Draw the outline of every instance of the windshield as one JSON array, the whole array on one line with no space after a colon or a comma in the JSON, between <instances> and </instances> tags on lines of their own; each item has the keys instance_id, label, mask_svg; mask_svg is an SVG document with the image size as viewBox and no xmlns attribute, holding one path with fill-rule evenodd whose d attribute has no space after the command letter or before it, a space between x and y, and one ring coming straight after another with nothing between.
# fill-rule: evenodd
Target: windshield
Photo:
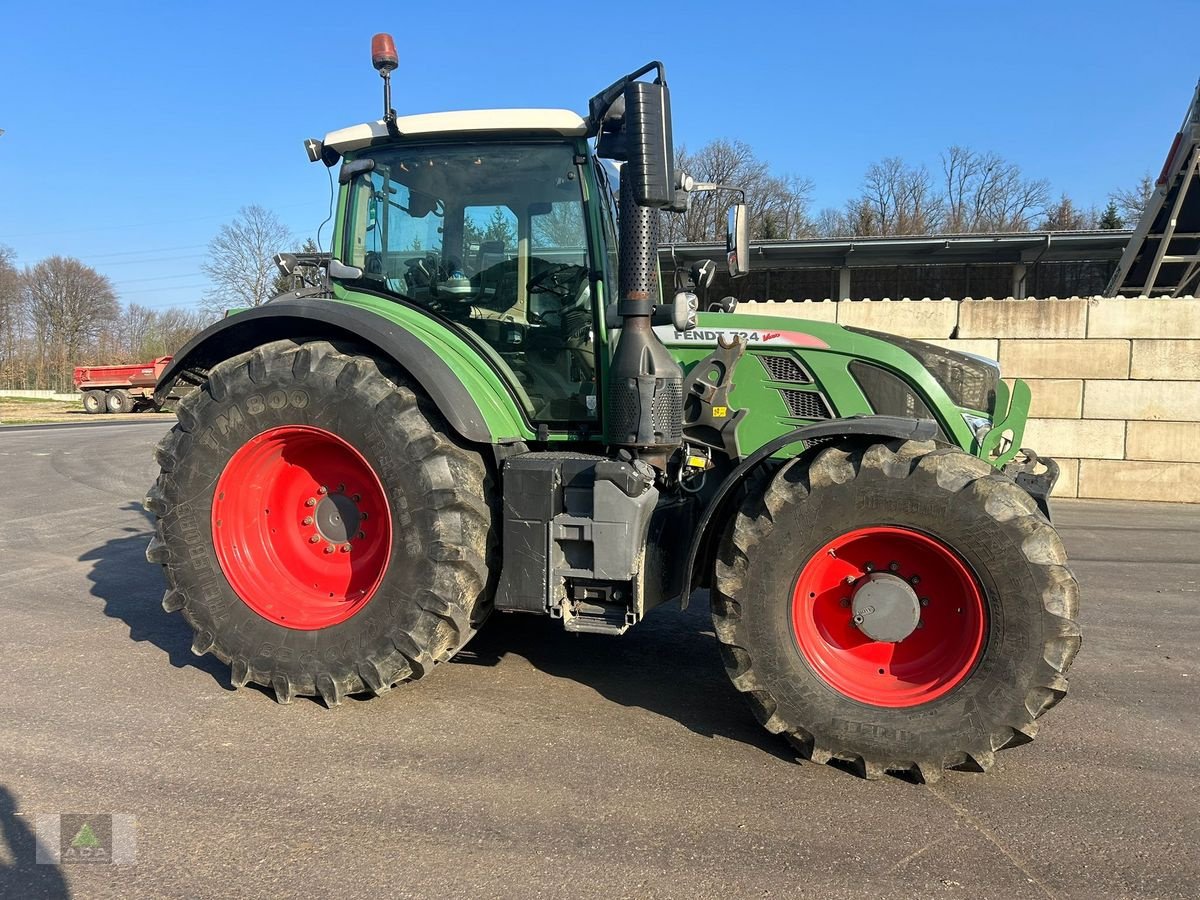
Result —
<instances>
[{"instance_id":1,"label":"windshield","mask_svg":"<svg viewBox=\"0 0 1200 900\"><path fill-rule=\"evenodd\" d=\"M345 262L363 271L362 286L424 306L472 331L490 345L508 366L523 403L534 420L566 421L595 418L595 378L584 192L574 146L567 144L489 144L386 147L360 156L374 160L374 169L356 177L349 196Z\"/></svg>"}]
</instances>

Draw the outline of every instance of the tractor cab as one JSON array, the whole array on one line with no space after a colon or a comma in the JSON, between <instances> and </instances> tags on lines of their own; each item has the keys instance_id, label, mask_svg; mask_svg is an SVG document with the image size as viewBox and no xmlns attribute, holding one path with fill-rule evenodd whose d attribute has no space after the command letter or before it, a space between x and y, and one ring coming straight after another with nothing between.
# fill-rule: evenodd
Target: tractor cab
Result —
<instances>
[{"instance_id":1,"label":"tractor cab","mask_svg":"<svg viewBox=\"0 0 1200 900\"><path fill-rule=\"evenodd\" d=\"M443 117L436 132L419 131L403 118L396 123L404 137L353 150L334 133L325 142L348 153L341 173L345 189L344 214L335 233L335 255L342 263L340 282L346 287L419 307L465 334L499 368L532 422L557 424L584 423L597 419L596 319L593 298L604 296L604 286L611 278L603 219L611 235L611 209L600 202L593 162L581 137L583 120L557 111L462 112ZM478 131L492 114L529 123L521 140L490 139Z\"/></svg>"}]
</instances>

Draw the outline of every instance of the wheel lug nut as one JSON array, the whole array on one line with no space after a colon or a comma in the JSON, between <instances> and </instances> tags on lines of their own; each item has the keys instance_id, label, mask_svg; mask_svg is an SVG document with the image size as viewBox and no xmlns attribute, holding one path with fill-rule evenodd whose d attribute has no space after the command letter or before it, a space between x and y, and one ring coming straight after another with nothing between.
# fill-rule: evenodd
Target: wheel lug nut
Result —
<instances>
[{"instance_id":1,"label":"wheel lug nut","mask_svg":"<svg viewBox=\"0 0 1200 900\"><path fill-rule=\"evenodd\" d=\"M345 490L345 484L343 483L339 483L337 488L338 492L344 492Z\"/></svg>"},{"instance_id":2,"label":"wheel lug nut","mask_svg":"<svg viewBox=\"0 0 1200 900\"><path fill-rule=\"evenodd\" d=\"M899 570L900 566L898 562L892 561L889 565L889 571L895 572Z\"/></svg>"},{"instance_id":3,"label":"wheel lug nut","mask_svg":"<svg viewBox=\"0 0 1200 900\"><path fill-rule=\"evenodd\" d=\"M324 495L328 493L328 488L325 486L321 486L317 489L319 494Z\"/></svg>"},{"instance_id":4,"label":"wheel lug nut","mask_svg":"<svg viewBox=\"0 0 1200 900\"><path fill-rule=\"evenodd\" d=\"M854 625L860 625L864 622L863 616L859 615L855 615L852 620Z\"/></svg>"},{"instance_id":5,"label":"wheel lug nut","mask_svg":"<svg viewBox=\"0 0 1200 900\"><path fill-rule=\"evenodd\" d=\"M302 521L302 525L308 526L313 524L314 520L312 516L306 516Z\"/></svg>"},{"instance_id":6,"label":"wheel lug nut","mask_svg":"<svg viewBox=\"0 0 1200 900\"><path fill-rule=\"evenodd\" d=\"M843 608L847 608L850 606L850 602L849 598L842 598L840 601L840 606Z\"/></svg>"},{"instance_id":7,"label":"wheel lug nut","mask_svg":"<svg viewBox=\"0 0 1200 900\"><path fill-rule=\"evenodd\" d=\"M360 513L360 520L364 521L368 519L368 513L364 511Z\"/></svg>"},{"instance_id":8,"label":"wheel lug nut","mask_svg":"<svg viewBox=\"0 0 1200 900\"><path fill-rule=\"evenodd\" d=\"M928 607L930 602L928 597L923 597L919 600L921 607Z\"/></svg>"},{"instance_id":9,"label":"wheel lug nut","mask_svg":"<svg viewBox=\"0 0 1200 900\"><path fill-rule=\"evenodd\" d=\"M867 562L864 567L865 571L869 573L875 571L875 564L872 562Z\"/></svg>"},{"instance_id":10,"label":"wheel lug nut","mask_svg":"<svg viewBox=\"0 0 1200 900\"><path fill-rule=\"evenodd\" d=\"M918 575L913 575L909 580L911 585L915 586L920 583L920 579Z\"/></svg>"},{"instance_id":11,"label":"wheel lug nut","mask_svg":"<svg viewBox=\"0 0 1200 900\"><path fill-rule=\"evenodd\" d=\"M305 503L306 507L314 507L316 504L316 499L311 497L306 499Z\"/></svg>"},{"instance_id":12,"label":"wheel lug nut","mask_svg":"<svg viewBox=\"0 0 1200 900\"><path fill-rule=\"evenodd\" d=\"M916 626L918 628L916 629L921 629L925 626L923 620L919 620Z\"/></svg>"},{"instance_id":13,"label":"wheel lug nut","mask_svg":"<svg viewBox=\"0 0 1200 900\"><path fill-rule=\"evenodd\" d=\"M319 543L321 539L319 535L313 535L310 537L309 542L313 544Z\"/></svg>"},{"instance_id":14,"label":"wheel lug nut","mask_svg":"<svg viewBox=\"0 0 1200 900\"><path fill-rule=\"evenodd\" d=\"M357 534L357 539L362 539L366 537L365 532L360 530Z\"/></svg>"},{"instance_id":15,"label":"wheel lug nut","mask_svg":"<svg viewBox=\"0 0 1200 900\"><path fill-rule=\"evenodd\" d=\"M333 545L329 544L324 548L324 552L327 554L333 553L335 549Z\"/></svg>"},{"instance_id":16,"label":"wheel lug nut","mask_svg":"<svg viewBox=\"0 0 1200 900\"><path fill-rule=\"evenodd\" d=\"M354 493L351 498L355 503L360 502L361 498L360 494Z\"/></svg>"},{"instance_id":17,"label":"wheel lug nut","mask_svg":"<svg viewBox=\"0 0 1200 900\"><path fill-rule=\"evenodd\" d=\"M351 549L351 545L347 543L342 545L340 549L342 553L348 553Z\"/></svg>"}]
</instances>

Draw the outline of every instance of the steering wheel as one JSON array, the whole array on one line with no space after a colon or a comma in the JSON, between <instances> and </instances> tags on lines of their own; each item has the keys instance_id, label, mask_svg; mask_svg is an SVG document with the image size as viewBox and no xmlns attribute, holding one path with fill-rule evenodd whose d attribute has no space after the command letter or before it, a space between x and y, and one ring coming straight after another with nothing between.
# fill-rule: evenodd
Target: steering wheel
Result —
<instances>
[{"instance_id":1,"label":"steering wheel","mask_svg":"<svg viewBox=\"0 0 1200 900\"><path fill-rule=\"evenodd\" d=\"M585 267L575 264L558 264L549 267L531 278L527 284L527 290L531 293L551 293L564 298L572 298L574 291L572 284L585 271ZM569 278L563 277L569 270L572 274Z\"/></svg>"}]
</instances>

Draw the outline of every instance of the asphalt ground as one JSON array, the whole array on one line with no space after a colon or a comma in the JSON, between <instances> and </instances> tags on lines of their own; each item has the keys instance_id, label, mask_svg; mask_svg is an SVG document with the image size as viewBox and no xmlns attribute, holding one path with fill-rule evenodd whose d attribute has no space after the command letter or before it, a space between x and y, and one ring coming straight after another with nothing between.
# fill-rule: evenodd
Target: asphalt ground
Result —
<instances>
[{"instance_id":1,"label":"asphalt ground","mask_svg":"<svg viewBox=\"0 0 1200 900\"><path fill-rule=\"evenodd\" d=\"M143 557L151 526L139 503L154 474L151 450L166 424L0 429L0 896L357 897L1196 897L1200 883L1200 507L1060 501L1055 512L1083 587L1084 646L1071 672L1070 697L1046 717L1038 741L1003 753L991 775L952 773L931 787L891 778L868 782L831 767L796 762L785 744L760 729L721 669L705 605L658 611L622 638L566 634L549 620L498 616L461 657L418 684L332 710L307 699L283 707L259 689L232 690L222 663L192 656L186 623L161 609L162 577ZM137 858L132 865L35 865L33 832L39 815L117 813L136 817Z\"/></svg>"}]
</instances>

